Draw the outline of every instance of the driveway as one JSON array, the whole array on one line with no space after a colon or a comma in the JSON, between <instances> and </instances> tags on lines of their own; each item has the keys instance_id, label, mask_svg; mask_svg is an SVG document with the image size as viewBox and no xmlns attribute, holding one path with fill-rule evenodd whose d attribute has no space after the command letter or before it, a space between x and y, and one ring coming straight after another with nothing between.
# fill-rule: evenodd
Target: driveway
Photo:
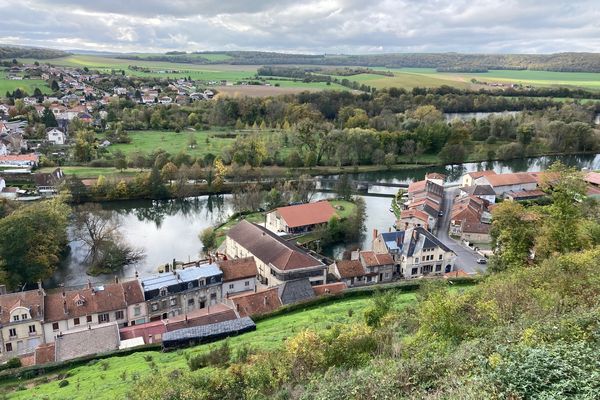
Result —
<instances>
[{"instance_id":1,"label":"driveway","mask_svg":"<svg viewBox=\"0 0 600 400\"><path fill-rule=\"evenodd\" d=\"M477 253L468 247L463 245L458 241L451 238L448 233L450 222L450 212L455 198L459 192L458 186L444 189L444 195L442 207L444 214L438 221L437 238L448 247L457 254L454 270L462 269L469 274L473 274L480 271L484 273L487 267L485 264L478 264L477 259L482 257Z\"/></svg>"}]
</instances>

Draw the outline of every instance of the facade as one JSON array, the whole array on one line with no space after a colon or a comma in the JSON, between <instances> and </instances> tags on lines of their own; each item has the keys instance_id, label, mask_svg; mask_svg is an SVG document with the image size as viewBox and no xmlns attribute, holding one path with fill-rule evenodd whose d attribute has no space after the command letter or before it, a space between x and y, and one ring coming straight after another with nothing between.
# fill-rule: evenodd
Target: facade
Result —
<instances>
[{"instance_id":1,"label":"facade","mask_svg":"<svg viewBox=\"0 0 600 400\"><path fill-rule=\"evenodd\" d=\"M188 313L194 310L202 309L216 304L221 301L223 273L215 263L210 265L188 267L183 269L164 272L141 280L145 300L147 305L149 320L154 321L165 319Z\"/></svg>"},{"instance_id":2,"label":"facade","mask_svg":"<svg viewBox=\"0 0 600 400\"><path fill-rule=\"evenodd\" d=\"M226 297L232 294L250 291L254 291L256 287L256 281L257 269L254 257L245 257L247 258L231 259L216 262L223 273L222 297Z\"/></svg>"},{"instance_id":3,"label":"facade","mask_svg":"<svg viewBox=\"0 0 600 400\"><path fill-rule=\"evenodd\" d=\"M330 273L335 276L348 287L360 286L378 283L383 283L391 281L394 274L395 262L393 257L388 253L377 253L373 251L357 251L352 253L351 260L336 260L330 267Z\"/></svg>"},{"instance_id":4,"label":"facade","mask_svg":"<svg viewBox=\"0 0 600 400\"><path fill-rule=\"evenodd\" d=\"M254 257L257 269L257 277L262 284L271 287L280 285L286 281L304 278L308 278L312 285L318 285L326 283L327 268L325 264L297 246L283 239L264 227L243 220L229 230L224 244L225 252L229 258L235 258Z\"/></svg>"},{"instance_id":5,"label":"facade","mask_svg":"<svg viewBox=\"0 0 600 400\"><path fill-rule=\"evenodd\" d=\"M436 182L440 182L442 175L434 174L428 174L434 178L414 182L409 185L407 193L409 198L403 205L404 209L395 225L397 230L404 230L416 227L423 227L426 229L432 230L436 227L438 218L442 207L444 187Z\"/></svg>"},{"instance_id":6,"label":"facade","mask_svg":"<svg viewBox=\"0 0 600 400\"><path fill-rule=\"evenodd\" d=\"M44 343L44 333L43 329L44 313L44 297L45 293L41 286L37 290L33 290L1 295L0 300L1 346L0 351L0 360L4 361L10 358L34 353L36 348L40 345Z\"/></svg>"},{"instance_id":7,"label":"facade","mask_svg":"<svg viewBox=\"0 0 600 400\"><path fill-rule=\"evenodd\" d=\"M491 215L487 208L488 203L484 200L473 195L461 197L455 201L451 210L449 232L451 235L458 236L463 240L471 242L482 243L491 241L490 233Z\"/></svg>"},{"instance_id":8,"label":"facade","mask_svg":"<svg viewBox=\"0 0 600 400\"><path fill-rule=\"evenodd\" d=\"M44 330L45 342L50 343L55 341L57 337L74 330L79 330L83 328L91 328L95 326L114 322L120 327L146 322L146 308L141 288L137 280L123 283L114 283L95 286L89 284L83 289L65 291L49 294L45 297Z\"/></svg>"},{"instance_id":9,"label":"facade","mask_svg":"<svg viewBox=\"0 0 600 400\"><path fill-rule=\"evenodd\" d=\"M398 231L378 234L373 243L373 251L378 254L383 253L389 253L393 258L396 264L396 268L395 272L405 279L410 279L428 275L442 275L443 273L452 271L456 257L456 254L452 251L431 233L421 227L409 229L405 231Z\"/></svg>"},{"instance_id":10,"label":"facade","mask_svg":"<svg viewBox=\"0 0 600 400\"><path fill-rule=\"evenodd\" d=\"M47 140L51 143L57 145L64 145L66 140L65 133L61 130L57 128L48 128L46 131Z\"/></svg>"},{"instance_id":11,"label":"facade","mask_svg":"<svg viewBox=\"0 0 600 400\"><path fill-rule=\"evenodd\" d=\"M311 231L320 225L325 224L337 213L332 205L327 201L321 201L319 202L282 207L276 209L271 211L266 214L266 228L273 232L281 232L291 234Z\"/></svg>"}]
</instances>

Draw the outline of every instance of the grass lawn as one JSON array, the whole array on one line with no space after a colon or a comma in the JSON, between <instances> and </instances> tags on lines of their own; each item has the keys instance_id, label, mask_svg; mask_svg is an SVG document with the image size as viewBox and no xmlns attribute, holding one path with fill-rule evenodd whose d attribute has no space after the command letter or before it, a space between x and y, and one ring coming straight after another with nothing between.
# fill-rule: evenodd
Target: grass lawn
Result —
<instances>
[{"instance_id":1,"label":"grass lawn","mask_svg":"<svg viewBox=\"0 0 600 400\"><path fill-rule=\"evenodd\" d=\"M10 392L8 398L28 400L45 399L111 399L124 398L133 383L134 376L141 376L150 372L149 362L144 360L144 356L149 356L161 371L171 371L179 368L187 370L185 354L194 354L202 352L219 345L218 342L175 352L164 353L157 351L151 351L120 357L113 357L89 366L82 366L63 371L69 373L69 385L59 389L55 373L34 380L25 384L26 390ZM255 349L271 350L280 347L285 340L305 329L323 330L334 324L360 321L363 317L363 312L369 303L369 296L360 298L342 299L336 302L278 316L258 322L256 331L228 339L233 352L241 345L247 345ZM396 305L399 309L414 301L415 293L400 293ZM3 391L11 390L5 386ZM349 310L354 311L349 317Z\"/></svg>"},{"instance_id":2,"label":"grass lawn","mask_svg":"<svg viewBox=\"0 0 600 400\"><path fill-rule=\"evenodd\" d=\"M336 210L339 217L343 219L349 217L356 210L356 206L353 202L342 200L329 200L329 202Z\"/></svg>"},{"instance_id":3,"label":"grass lawn","mask_svg":"<svg viewBox=\"0 0 600 400\"><path fill-rule=\"evenodd\" d=\"M33 95L34 91L36 87L40 89L43 93L51 93L50 89L44 80L12 80L8 79L5 71L0 70L0 97L3 97L6 92L8 91L12 92L18 88L24 91L29 95Z\"/></svg>"},{"instance_id":4,"label":"grass lawn","mask_svg":"<svg viewBox=\"0 0 600 400\"><path fill-rule=\"evenodd\" d=\"M61 170L68 175L74 175L82 179L91 178L96 178L101 175L108 177L119 177L132 176L140 172L140 169L128 169L121 171L113 167L97 167L75 166L60 166ZM51 172L57 167L48 167L46 168L41 168L38 172Z\"/></svg>"},{"instance_id":5,"label":"grass lawn","mask_svg":"<svg viewBox=\"0 0 600 400\"><path fill-rule=\"evenodd\" d=\"M183 131L178 133L171 131L160 131L151 130L147 131L129 131L128 133L132 143L126 144L116 144L109 146L108 150L113 153L119 151L127 155L138 152L147 154L160 149L164 150L173 155L177 154L181 152L185 152L195 157L202 157L209 153L219 155L223 147L234 144L235 139L231 138L224 138L215 136L216 131ZM196 139L197 144L195 148L190 149L188 144L191 136Z\"/></svg>"},{"instance_id":6,"label":"grass lawn","mask_svg":"<svg viewBox=\"0 0 600 400\"><path fill-rule=\"evenodd\" d=\"M216 236L217 246L220 246L225 239L228 231L239 222L243 219L247 220L247 221L259 224L265 224L265 212L255 212L231 219L222 225L215 229Z\"/></svg>"}]
</instances>

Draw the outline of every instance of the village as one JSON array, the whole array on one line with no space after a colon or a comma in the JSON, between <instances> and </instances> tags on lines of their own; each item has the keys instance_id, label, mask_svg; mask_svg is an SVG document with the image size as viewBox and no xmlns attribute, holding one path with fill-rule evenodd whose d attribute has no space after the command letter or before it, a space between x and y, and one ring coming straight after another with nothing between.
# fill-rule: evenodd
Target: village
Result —
<instances>
[{"instance_id":1,"label":"village","mask_svg":"<svg viewBox=\"0 0 600 400\"><path fill-rule=\"evenodd\" d=\"M471 276L485 271L487 259L494 251L490 247L491 210L501 201L534 201L543 198L542 182L552 182L551 173L498 173L490 170L465 173L458 185L447 185L443 174L427 173L424 180L411 183L405 192L400 192L401 210L392 230L386 232L372 231L372 249L356 249L345 259L331 260L296 244L290 235L314 230L335 216L336 209L326 200L277 208L266 213L264 225L242 220L229 230L223 243L204 259L187 263L174 260L155 274L97 284L89 283L83 287L47 290L39 283L37 289L0 294L1 342L0 360L19 358L23 366L57 362L161 342L165 348L185 346L254 329L252 318L273 312L282 307L366 286L422 279L452 279ZM588 196L600 196L600 173L585 171Z\"/></svg>"}]
</instances>

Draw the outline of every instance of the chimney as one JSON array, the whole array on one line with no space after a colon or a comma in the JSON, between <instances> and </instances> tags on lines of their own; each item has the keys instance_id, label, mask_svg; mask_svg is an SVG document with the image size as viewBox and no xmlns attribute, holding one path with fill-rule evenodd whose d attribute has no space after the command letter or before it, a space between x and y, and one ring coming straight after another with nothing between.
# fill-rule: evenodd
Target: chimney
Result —
<instances>
[{"instance_id":1,"label":"chimney","mask_svg":"<svg viewBox=\"0 0 600 400\"><path fill-rule=\"evenodd\" d=\"M391 233L392 231L392 227L389 227L388 232Z\"/></svg>"},{"instance_id":2,"label":"chimney","mask_svg":"<svg viewBox=\"0 0 600 400\"><path fill-rule=\"evenodd\" d=\"M63 308L64 314L68 314L67 305L66 299L64 300L63 301Z\"/></svg>"},{"instance_id":3,"label":"chimney","mask_svg":"<svg viewBox=\"0 0 600 400\"><path fill-rule=\"evenodd\" d=\"M119 283L119 279L118 276L115 275L114 280L115 280L115 284L118 284Z\"/></svg>"},{"instance_id":4,"label":"chimney","mask_svg":"<svg viewBox=\"0 0 600 400\"><path fill-rule=\"evenodd\" d=\"M378 235L378 231L375 227L375 229L373 229L373 239L376 239Z\"/></svg>"},{"instance_id":5,"label":"chimney","mask_svg":"<svg viewBox=\"0 0 600 400\"><path fill-rule=\"evenodd\" d=\"M87 283L87 287L88 289L92 289L92 284L90 279L88 279Z\"/></svg>"},{"instance_id":6,"label":"chimney","mask_svg":"<svg viewBox=\"0 0 600 400\"><path fill-rule=\"evenodd\" d=\"M169 264L165 264L165 272L169 272L170 270L170 266Z\"/></svg>"},{"instance_id":7,"label":"chimney","mask_svg":"<svg viewBox=\"0 0 600 400\"><path fill-rule=\"evenodd\" d=\"M139 274L137 270L135 272L135 277L136 279L139 278Z\"/></svg>"},{"instance_id":8,"label":"chimney","mask_svg":"<svg viewBox=\"0 0 600 400\"><path fill-rule=\"evenodd\" d=\"M176 260L177 259L173 258L173 263L172 261L173 269L174 271L176 268Z\"/></svg>"},{"instance_id":9,"label":"chimney","mask_svg":"<svg viewBox=\"0 0 600 400\"><path fill-rule=\"evenodd\" d=\"M239 314L240 308L239 303L234 304L236 305L236 310Z\"/></svg>"},{"instance_id":10,"label":"chimney","mask_svg":"<svg viewBox=\"0 0 600 400\"><path fill-rule=\"evenodd\" d=\"M257 287L255 283L254 289L254 293L257 293Z\"/></svg>"},{"instance_id":11,"label":"chimney","mask_svg":"<svg viewBox=\"0 0 600 400\"><path fill-rule=\"evenodd\" d=\"M38 286L38 290L41 291L43 290L42 284L41 280L38 280L37 282Z\"/></svg>"},{"instance_id":12,"label":"chimney","mask_svg":"<svg viewBox=\"0 0 600 400\"><path fill-rule=\"evenodd\" d=\"M62 297L65 298L66 296L64 285L63 283L62 288Z\"/></svg>"}]
</instances>

